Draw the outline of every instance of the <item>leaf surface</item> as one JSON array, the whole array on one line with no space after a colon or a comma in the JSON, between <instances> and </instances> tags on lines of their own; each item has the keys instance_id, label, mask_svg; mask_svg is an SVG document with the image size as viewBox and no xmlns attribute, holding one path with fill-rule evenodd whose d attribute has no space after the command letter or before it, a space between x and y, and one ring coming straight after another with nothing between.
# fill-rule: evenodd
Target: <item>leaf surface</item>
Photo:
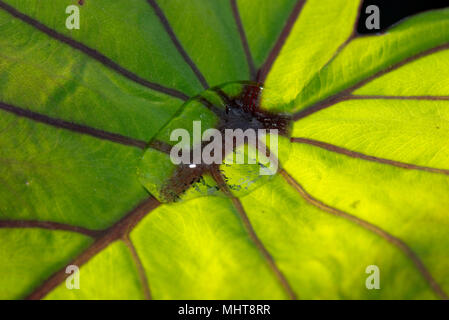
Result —
<instances>
[{"instance_id":1,"label":"leaf surface","mask_svg":"<svg viewBox=\"0 0 449 320\"><path fill-rule=\"evenodd\" d=\"M427 12L407 19L381 35L361 36L354 32L361 1L311 0L256 1L246 0L216 1L88 0L80 7L81 29L67 30L65 9L75 1L0 0L0 261L0 298L5 299L295 299L446 299L449 288L448 226L449 186L449 94L447 81L449 45L449 9ZM212 97L209 88L227 83L258 80L264 87L260 102L263 109L292 112L294 120L289 152L277 175L243 194L229 188L221 175L213 172L208 177L216 191L188 201L192 187L183 202L161 203L156 189L151 196L142 185L142 177L163 185L177 170L166 155L170 132L175 128L191 129L191 121L202 120L205 128L217 126L220 112L194 97L202 92L206 100L223 99L220 95ZM80 290L67 290L65 267L71 263L80 266ZM381 290L366 290L366 267L377 264L381 273ZM238 181L240 173L230 171L230 180Z\"/></svg>"}]
</instances>

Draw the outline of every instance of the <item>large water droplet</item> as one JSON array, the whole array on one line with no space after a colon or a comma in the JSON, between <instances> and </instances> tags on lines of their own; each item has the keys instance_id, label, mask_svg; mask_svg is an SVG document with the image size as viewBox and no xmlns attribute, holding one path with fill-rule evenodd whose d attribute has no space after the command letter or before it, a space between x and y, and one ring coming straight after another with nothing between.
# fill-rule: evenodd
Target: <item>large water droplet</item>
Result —
<instances>
[{"instance_id":1,"label":"large water droplet","mask_svg":"<svg viewBox=\"0 0 449 320\"><path fill-rule=\"evenodd\" d=\"M210 89L187 101L176 115L158 134L145 152L138 170L140 180L147 190L162 202L185 200L208 195L224 195L209 171L213 168L219 170L229 190L236 196L243 196L274 177L281 163L287 162L290 149L291 116L285 113L271 113L260 108L259 103L264 88L254 83L244 82L234 82Z\"/></svg>"}]
</instances>

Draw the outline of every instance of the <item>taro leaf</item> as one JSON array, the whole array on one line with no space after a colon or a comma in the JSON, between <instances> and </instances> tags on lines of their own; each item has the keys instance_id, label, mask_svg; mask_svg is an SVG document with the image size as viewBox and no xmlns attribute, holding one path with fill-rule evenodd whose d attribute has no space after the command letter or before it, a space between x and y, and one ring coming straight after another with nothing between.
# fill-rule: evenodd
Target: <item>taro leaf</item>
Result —
<instances>
[{"instance_id":1,"label":"taro leaf","mask_svg":"<svg viewBox=\"0 0 449 320\"><path fill-rule=\"evenodd\" d=\"M449 9L435 10L411 17L380 35L360 36L355 32L359 1L337 0L236 0L161 0L86 0L80 8L81 29L67 30L65 8L77 1L4 0L0 2L0 274L0 298L97 299L115 298L142 299L220 298L385 299L447 298L449 287L449 81ZM233 194L220 174L212 176L220 187L219 195L198 197L188 201L161 204L142 187L137 171L144 153L164 146L155 139L182 113L185 101L207 89L231 81L256 80L265 87L259 101L260 110L292 112L294 120L289 158L275 177L245 195ZM380 268L381 290L367 290L365 269L372 264ZM66 289L66 265L80 266L80 290ZM166 178L167 162L148 164L146 172Z\"/></svg>"}]
</instances>

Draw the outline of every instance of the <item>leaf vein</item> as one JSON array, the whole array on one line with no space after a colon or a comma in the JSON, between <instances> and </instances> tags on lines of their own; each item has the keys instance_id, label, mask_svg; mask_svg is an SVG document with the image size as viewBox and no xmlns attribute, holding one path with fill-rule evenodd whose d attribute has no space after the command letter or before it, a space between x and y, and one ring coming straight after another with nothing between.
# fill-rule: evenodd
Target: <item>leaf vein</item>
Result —
<instances>
[{"instance_id":1,"label":"leaf vein","mask_svg":"<svg viewBox=\"0 0 449 320\"><path fill-rule=\"evenodd\" d=\"M311 145L333 152L345 155L351 157L370 161L389 165L405 169L419 170L429 172L442 174L449 175L449 170L424 166L417 165L383 158L373 156L354 151L331 144L324 142L306 138L294 137L290 140L295 143L299 143Z\"/></svg>"},{"instance_id":2,"label":"leaf vein","mask_svg":"<svg viewBox=\"0 0 449 320\"><path fill-rule=\"evenodd\" d=\"M166 87L156 83L154 83L142 78L134 73L121 66L96 50L89 47L54 30L50 28L29 16L28 16L2 1L0 1L0 8L12 15L14 17L42 32L54 39L66 44L75 49L89 56L104 65L132 81L156 91L166 94L185 101L189 98L187 95L182 92L175 89Z\"/></svg>"},{"instance_id":3,"label":"leaf vein","mask_svg":"<svg viewBox=\"0 0 449 320\"><path fill-rule=\"evenodd\" d=\"M252 80L256 80L256 73L255 64L250 50L248 41L242 22L238 7L236 0L230 0L231 5L234 18L239 34L240 38L246 57L246 58L250 73L250 76Z\"/></svg>"},{"instance_id":4,"label":"leaf vein","mask_svg":"<svg viewBox=\"0 0 449 320\"><path fill-rule=\"evenodd\" d=\"M295 300L297 299L297 295L293 290L286 277L278 267L272 256L257 235L248 217L242 204L239 199L232 194L227 185L223 177L218 168L219 167L215 167L211 170L211 174L221 190L232 202L238 213L243 223L244 227L250 238L256 246L280 284L283 287L290 299Z\"/></svg>"},{"instance_id":5,"label":"leaf vein","mask_svg":"<svg viewBox=\"0 0 449 320\"><path fill-rule=\"evenodd\" d=\"M153 9L170 38L172 42L175 46L177 50L184 60L189 66L205 90L209 88L207 81L204 76L201 72L196 64L195 64L182 45L174 32L168 20L162 10L159 6L155 0L146 0Z\"/></svg>"},{"instance_id":6,"label":"leaf vein","mask_svg":"<svg viewBox=\"0 0 449 320\"><path fill-rule=\"evenodd\" d=\"M127 236L132 229L149 213L156 209L161 203L151 196L143 201L111 227L103 231L101 236L89 247L83 252L69 263L67 265L76 265L80 267L85 264L114 241L122 239ZM44 298L49 293L57 286L65 280L68 275L65 272L66 266L55 272L40 285L31 292L26 298L29 300L36 300Z\"/></svg>"},{"instance_id":7,"label":"leaf vein","mask_svg":"<svg viewBox=\"0 0 449 320\"><path fill-rule=\"evenodd\" d=\"M427 268L419 257L405 242L389 233L377 226L346 212L330 206L315 198L304 189L302 185L295 180L288 172L281 168L280 173L283 177L307 202L321 210L328 213L345 219L359 225L363 228L376 234L384 239L402 251L412 262L431 288L439 298L445 300L449 299L447 295L433 277Z\"/></svg>"}]
</instances>

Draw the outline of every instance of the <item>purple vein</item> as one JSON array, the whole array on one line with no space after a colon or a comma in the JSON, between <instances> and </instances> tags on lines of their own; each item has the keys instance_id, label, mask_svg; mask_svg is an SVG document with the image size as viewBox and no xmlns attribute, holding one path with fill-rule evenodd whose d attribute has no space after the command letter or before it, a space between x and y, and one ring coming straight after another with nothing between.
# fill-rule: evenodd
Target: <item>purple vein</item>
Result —
<instances>
[{"instance_id":1,"label":"purple vein","mask_svg":"<svg viewBox=\"0 0 449 320\"><path fill-rule=\"evenodd\" d=\"M28 118L28 119L48 125L78 133L92 136L99 139L106 140L124 145L136 147L142 149L146 148L146 142L127 137L117 134L74 123L66 121L61 119L49 117L45 115L0 102L0 109L20 117Z\"/></svg>"},{"instance_id":2,"label":"purple vein","mask_svg":"<svg viewBox=\"0 0 449 320\"><path fill-rule=\"evenodd\" d=\"M85 54L132 81L156 91L166 94L185 101L189 98L187 95L175 89L165 87L142 78L121 66L104 55L97 51L50 28L29 16L22 13L13 7L0 0L0 8L1 8L16 18L22 21L55 39L70 46L71 47Z\"/></svg>"},{"instance_id":3,"label":"purple vein","mask_svg":"<svg viewBox=\"0 0 449 320\"><path fill-rule=\"evenodd\" d=\"M200 102L211 111L220 118L224 117L225 111L225 110L219 108L205 98L203 97L197 97L198 101Z\"/></svg>"},{"instance_id":4,"label":"purple vein","mask_svg":"<svg viewBox=\"0 0 449 320\"><path fill-rule=\"evenodd\" d=\"M79 267L85 264L96 255L116 240L120 240L127 236L132 229L149 213L159 206L160 204L155 198L149 197L138 205L120 220L109 228L103 231L101 236L97 238L95 242L77 257L66 265L75 265ZM64 266L45 280L27 296L27 299L32 300L36 300L44 298L49 293L57 286L65 280L68 275L65 272L66 266Z\"/></svg>"},{"instance_id":5,"label":"purple vein","mask_svg":"<svg viewBox=\"0 0 449 320\"><path fill-rule=\"evenodd\" d=\"M357 89L374 80L388 73L398 69L419 59L449 48L449 43L445 43L436 47L426 50L415 55L409 57L399 62L389 66L386 68L381 70L369 77L361 81L345 90L348 92L352 92Z\"/></svg>"},{"instance_id":6,"label":"purple vein","mask_svg":"<svg viewBox=\"0 0 449 320\"><path fill-rule=\"evenodd\" d=\"M78 233L94 238L96 238L102 234L102 230L93 230L77 226L70 225L61 223L46 221L24 220L0 220L0 228L32 228L45 229L57 231L57 230L62 231L68 231Z\"/></svg>"},{"instance_id":7,"label":"purple vein","mask_svg":"<svg viewBox=\"0 0 449 320\"><path fill-rule=\"evenodd\" d=\"M305 109L298 112L293 115L293 120L297 121L315 113L322 110L344 101L353 100L400 100L433 101L449 101L449 96L393 96L371 95L354 95L345 93L343 94L336 95L317 104L311 107Z\"/></svg>"},{"instance_id":8,"label":"purple vein","mask_svg":"<svg viewBox=\"0 0 449 320\"><path fill-rule=\"evenodd\" d=\"M130 238L128 234L126 234L122 239L125 244L128 248L130 252L135 265L137 269L142 288L144 295L144 296L146 300L150 300L152 299L149 284L144 267L136 249Z\"/></svg>"},{"instance_id":9,"label":"purple vein","mask_svg":"<svg viewBox=\"0 0 449 320\"><path fill-rule=\"evenodd\" d=\"M271 255L257 235L245 211L243 206L238 198L234 196L228 187L223 177L218 168L219 167L215 167L211 170L211 174L223 193L231 200L239 215L243 223L245 229L258 250L261 254L265 260L271 270L279 282L286 292L290 299L294 300L298 299L296 295L285 276L279 268Z\"/></svg>"},{"instance_id":10,"label":"purple vein","mask_svg":"<svg viewBox=\"0 0 449 320\"><path fill-rule=\"evenodd\" d=\"M310 115L318 111L331 106L339 102L349 99L353 99L358 96L350 96L354 91L360 88L370 82L388 73L396 70L421 58L425 57L443 50L449 49L449 43L445 43L436 47L426 50L387 67L360 81L346 89L338 93L318 102L315 104L305 109L300 111L293 115L293 118L295 121L301 119ZM440 100L438 97L433 97L433 100ZM404 97L405 100L408 97ZM441 100L445 100L444 97ZM372 96L375 97L380 97L378 96ZM410 97L412 99L414 98Z\"/></svg>"},{"instance_id":11,"label":"purple vein","mask_svg":"<svg viewBox=\"0 0 449 320\"><path fill-rule=\"evenodd\" d=\"M442 174L449 175L449 170L416 165L382 158L372 156L350 150L331 144L320 141L305 138L295 137L290 139L292 142L306 144L315 146L329 151L334 152L345 155L351 157L370 161L389 165L405 169L418 170L429 172Z\"/></svg>"},{"instance_id":12,"label":"purple vein","mask_svg":"<svg viewBox=\"0 0 449 320\"><path fill-rule=\"evenodd\" d=\"M419 100L423 101L427 100L432 101L449 101L449 96L432 96L428 95L420 96L393 96L371 95L352 95L348 97L348 99L359 100Z\"/></svg>"},{"instance_id":13,"label":"purple vein","mask_svg":"<svg viewBox=\"0 0 449 320\"><path fill-rule=\"evenodd\" d=\"M363 0L359 0L359 4L356 18L352 28L351 34L348 37L337 49L332 56L320 69L317 73L317 74L321 74L322 70L326 68L335 60L351 41L359 37L357 30L358 24L363 6ZM308 84L304 87L306 88L310 85Z\"/></svg>"},{"instance_id":14,"label":"purple vein","mask_svg":"<svg viewBox=\"0 0 449 320\"><path fill-rule=\"evenodd\" d=\"M310 204L330 214L343 218L356 224L369 231L373 232L401 250L413 263L435 293L442 299L447 300L448 297L435 280L424 264L418 256L406 243L375 225L350 214L330 206L315 198L311 195L292 177L283 169L281 169L280 173L287 182Z\"/></svg>"},{"instance_id":15,"label":"purple vein","mask_svg":"<svg viewBox=\"0 0 449 320\"><path fill-rule=\"evenodd\" d=\"M234 18L239 34L240 38L245 54L250 73L250 76L252 80L256 80L256 70L255 65L249 46L245 31L243 26L238 7L237 1L235 0L230 0L232 11Z\"/></svg>"},{"instance_id":16,"label":"purple vein","mask_svg":"<svg viewBox=\"0 0 449 320\"><path fill-rule=\"evenodd\" d=\"M189 66L201 84L205 89L210 88L205 78L199 69L187 53L174 32L168 20L162 10L159 6L155 0L147 0L150 6L154 9L155 13L159 19L177 50L183 58L184 60Z\"/></svg>"},{"instance_id":17,"label":"purple vein","mask_svg":"<svg viewBox=\"0 0 449 320\"><path fill-rule=\"evenodd\" d=\"M269 72L274 62L278 56L288 37L291 31L305 4L306 0L298 0L289 17L287 20L285 25L283 29L274 46L268 56L266 60L258 72L257 79L258 83L264 83Z\"/></svg>"}]
</instances>

